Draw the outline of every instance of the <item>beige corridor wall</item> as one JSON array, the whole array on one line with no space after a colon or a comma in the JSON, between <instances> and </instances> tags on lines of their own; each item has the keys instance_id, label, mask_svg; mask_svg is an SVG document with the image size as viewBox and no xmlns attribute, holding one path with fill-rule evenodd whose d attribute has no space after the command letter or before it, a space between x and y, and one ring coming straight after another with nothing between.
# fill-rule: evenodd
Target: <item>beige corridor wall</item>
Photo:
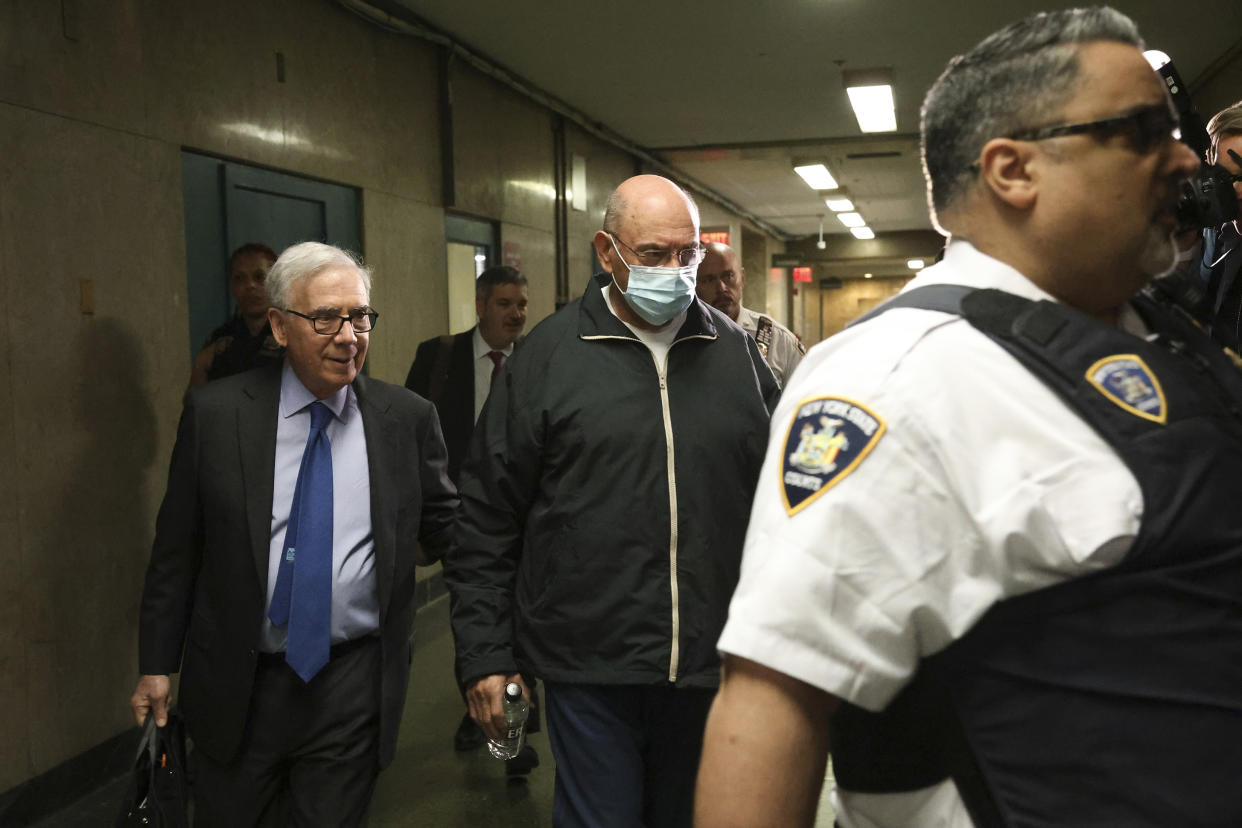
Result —
<instances>
[{"instance_id":1,"label":"beige corridor wall","mask_svg":"<svg viewBox=\"0 0 1242 828\"><path fill-rule=\"evenodd\" d=\"M132 722L126 703L135 679L138 594L189 366L180 153L184 147L361 188L365 251L377 274L374 301L384 314L372 345L371 372L378 378L401 381L417 341L440 331L443 309L443 212L440 208L435 56L424 44L383 33L327 2L227 0L197 5L141 0L73 4L68 29L59 3L19 0L0 5L0 293L7 311L0 319L5 356L0 361L0 583L0 792L118 733ZM81 312L82 280L89 280L94 313ZM276 79L276 52L284 57L285 81Z\"/></svg>"},{"instance_id":2,"label":"beige corridor wall","mask_svg":"<svg viewBox=\"0 0 1242 828\"><path fill-rule=\"evenodd\" d=\"M0 556L0 794L125 730L132 722L126 702L135 682L138 597L189 367L181 152L189 150L359 188L364 254L376 273L373 303L381 313L367 364L373 377L401 383L418 342L447 331L447 303L437 50L423 41L388 33L324 0L214 0L210 3L121 0L62 4L45 0L13 0L0 4L0 298L7 313L0 315ZM531 323L551 313L555 305L554 115L468 67L453 64L456 210L499 223L501 237L531 279ZM633 160L616 148L567 126L567 150L587 158L590 211L569 213L568 244L572 293L583 289L589 234L597 228L608 192L633 171Z\"/></svg>"}]
</instances>

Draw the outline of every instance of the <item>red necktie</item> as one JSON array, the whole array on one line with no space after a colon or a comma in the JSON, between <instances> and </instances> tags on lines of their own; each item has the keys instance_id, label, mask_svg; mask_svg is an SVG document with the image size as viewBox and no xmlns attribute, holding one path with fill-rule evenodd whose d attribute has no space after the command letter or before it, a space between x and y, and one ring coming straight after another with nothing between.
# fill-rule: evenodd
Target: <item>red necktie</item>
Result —
<instances>
[{"instance_id":1,"label":"red necktie","mask_svg":"<svg viewBox=\"0 0 1242 828\"><path fill-rule=\"evenodd\" d=\"M494 383L499 372L505 355L501 351L492 350L488 354L494 365L491 375L490 381Z\"/></svg>"}]
</instances>

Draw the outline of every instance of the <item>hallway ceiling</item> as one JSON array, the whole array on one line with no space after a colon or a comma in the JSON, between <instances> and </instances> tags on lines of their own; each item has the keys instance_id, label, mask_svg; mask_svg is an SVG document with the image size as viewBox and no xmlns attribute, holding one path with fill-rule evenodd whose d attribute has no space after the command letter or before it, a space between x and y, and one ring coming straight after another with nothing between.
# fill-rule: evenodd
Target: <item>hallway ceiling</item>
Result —
<instances>
[{"instance_id":1,"label":"hallway ceiling","mask_svg":"<svg viewBox=\"0 0 1242 828\"><path fill-rule=\"evenodd\" d=\"M608 4L578 0L397 0L421 20L570 105L740 205L792 238L817 234L822 214L826 233L849 233L791 168L799 161L824 161L876 233L930 229L918 156L918 110L924 93L952 55L963 52L988 33L1033 10L1077 4L979 0L937 5L889 0L638 0ZM1119 0L1113 4L1136 20L1150 47L1167 51L1192 91L1218 60L1242 47L1242 4L1234 0L1197 0L1193 4L1148 0ZM861 133L843 90L842 69L893 68L898 132L875 135Z\"/></svg>"}]
</instances>

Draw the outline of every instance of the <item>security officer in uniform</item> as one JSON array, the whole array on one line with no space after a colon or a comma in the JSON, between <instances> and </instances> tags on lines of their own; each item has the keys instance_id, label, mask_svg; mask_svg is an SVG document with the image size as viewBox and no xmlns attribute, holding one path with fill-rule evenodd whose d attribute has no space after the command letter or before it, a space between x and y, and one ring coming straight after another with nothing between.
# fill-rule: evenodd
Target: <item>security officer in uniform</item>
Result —
<instances>
[{"instance_id":1,"label":"security officer in uniform","mask_svg":"<svg viewBox=\"0 0 1242 828\"><path fill-rule=\"evenodd\" d=\"M746 274L737 254L732 248L722 243L713 242L705 245L705 255L697 270L696 293L700 299L728 316L750 334L782 387L786 384L794 369L804 356L805 348L794 333L770 317L741 306L741 298L744 291Z\"/></svg>"},{"instance_id":2,"label":"security officer in uniform","mask_svg":"<svg viewBox=\"0 0 1242 828\"><path fill-rule=\"evenodd\" d=\"M1034 15L1004 28L951 62L924 101L921 139L935 219L950 240L944 261L920 274L900 296L812 352L778 407L744 549L743 571L719 645L725 656L722 686L709 718L697 792L697 826L811 825L831 746L841 826L1242 825L1236 770L1242 763L1242 522L1236 506L1236 471L1242 464L1242 373L1188 318L1135 292L1177 260L1172 236L1178 185L1199 162L1175 136L1177 124L1163 85L1147 64L1132 21L1100 6Z\"/></svg>"}]
</instances>

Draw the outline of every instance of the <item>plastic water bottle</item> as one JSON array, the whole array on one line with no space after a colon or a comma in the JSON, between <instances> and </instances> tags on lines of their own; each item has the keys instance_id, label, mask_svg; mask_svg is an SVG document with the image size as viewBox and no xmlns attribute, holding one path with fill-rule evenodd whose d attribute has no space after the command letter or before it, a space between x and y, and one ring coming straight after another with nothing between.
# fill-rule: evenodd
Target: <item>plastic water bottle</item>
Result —
<instances>
[{"instance_id":1,"label":"plastic water bottle","mask_svg":"<svg viewBox=\"0 0 1242 828\"><path fill-rule=\"evenodd\" d=\"M525 735L525 728L529 710L529 704L523 696L522 687L513 681L506 685L502 702L507 728L504 738L500 740L488 739L488 747L492 756L502 759L510 759L516 757L523 747Z\"/></svg>"}]
</instances>

